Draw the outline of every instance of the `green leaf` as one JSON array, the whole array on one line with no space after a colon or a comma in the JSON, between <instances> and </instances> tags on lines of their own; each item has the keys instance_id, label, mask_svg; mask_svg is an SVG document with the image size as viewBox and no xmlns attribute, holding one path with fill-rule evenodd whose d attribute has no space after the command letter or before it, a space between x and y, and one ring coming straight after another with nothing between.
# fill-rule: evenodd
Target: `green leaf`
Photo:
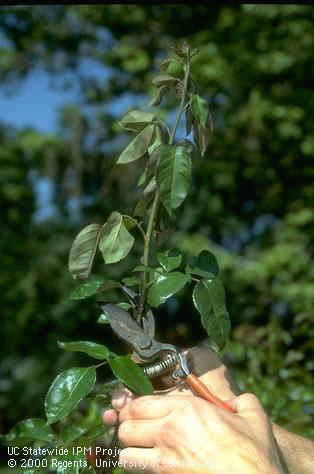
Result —
<instances>
[{"instance_id":1,"label":"green leaf","mask_svg":"<svg viewBox=\"0 0 314 474\"><path fill-rule=\"evenodd\" d=\"M77 404L93 389L96 379L96 371L94 367L72 368L64 371L57 376L53 382L45 398L45 409L47 418L49 425L68 415Z\"/></svg>"},{"instance_id":2,"label":"green leaf","mask_svg":"<svg viewBox=\"0 0 314 474\"><path fill-rule=\"evenodd\" d=\"M208 334L214 341L221 350L225 344L230 332L230 319L225 302L225 292L221 282L217 279L210 279L210 280L198 282L193 291L193 301L196 308L201 316L201 321Z\"/></svg>"},{"instance_id":3,"label":"green leaf","mask_svg":"<svg viewBox=\"0 0 314 474\"><path fill-rule=\"evenodd\" d=\"M182 256L179 250L175 248L172 248L167 250L167 251L162 253L158 253L157 256L159 262L162 267L168 272L176 268L180 265L182 260Z\"/></svg>"},{"instance_id":4,"label":"green leaf","mask_svg":"<svg viewBox=\"0 0 314 474\"><path fill-rule=\"evenodd\" d=\"M140 279L136 276L132 276L130 277L126 277L122 279L122 281L125 285L130 286L134 286L139 284L140 283Z\"/></svg>"},{"instance_id":5,"label":"green leaf","mask_svg":"<svg viewBox=\"0 0 314 474\"><path fill-rule=\"evenodd\" d=\"M162 147L157 164L156 175L156 181L161 200L166 208L169 214L171 214L172 210L180 206L187 195L189 190L191 178L191 159L186 147L167 145Z\"/></svg>"},{"instance_id":6,"label":"green leaf","mask_svg":"<svg viewBox=\"0 0 314 474\"><path fill-rule=\"evenodd\" d=\"M83 352L96 359L102 360L105 359L109 359L110 350L105 346L100 344L88 341L82 341L64 342L58 341L58 346L62 349L67 351L76 352L76 351Z\"/></svg>"},{"instance_id":7,"label":"green leaf","mask_svg":"<svg viewBox=\"0 0 314 474\"><path fill-rule=\"evenodd\" d=\"M72 424L70 425L64 425L60 432L60 437L64 445L70 445L76 440L82 436L87 432L88 428L86 427L76 426Z\"/></svg>"},{"instance_id":8,"label":"green leaf","mask_svg":"<svg viewBox=\"0 0 314 474\"><path fill-rule=\"evenodd\" d=\"M126 302L122 302L115 304L122 309L126 311L127 311L132 308L131 304L130 304Z\"/></svg>"},{"instance_id":9,"label":"green leaf","mask_svg":"<svg viewBox=\"0 0 314 474\"><path fill-rule=\"evenodd\" d=\"M141 174L139 178L137 183L137 187L140 187L145 184L147 176L147 172L146 167L144 171L142 174Z\"/></svg>"},{"instance_id":10,"label":"green leaf","mask_svg":"<svg viewBox=\"0 0 314 474\"><path fill-rule=\"evenodd\" d=\"M119 356L113 359L110 359L109 364L112 371L117 378L122 382L132 391L138 394L143 395L148 395L153 393L153 386L141 367L131 360L129 356Z\"/></svg>"},{"instance_id":11,"label":"green leaf","mask_svg":"<svg viewBox=\"0 0 314 474\"><path fill-rule=\"evenodd\" d=\"M110 322L108 316L107 317L106 313L102 313L99 317L97 321L98 323L103 324L110 324Z\"/></svg>"},{"instance_id":12,"label":"green leaf","mask_svg":"<svg viewBox=\"0 0 314 474\"><path fill-rule=\"evenodd\" d=\"M123 221L123 216L115 210L109 217L106 223L104 224L103 229L99 243L99 248L106 264L118 262L127 255L133 246L134 240L133 236L129 233Z\"/></svg>"},{"instance_id":13,"label":"green leaf","mask_svg":"<svg viewBox=\"0 0 314 474\"><path fill-rule=\"evenodd\" d=\"M55 473L58 474L80 474L82 471L82 467L86 461L86 454L74 452L69 448L67 454L58 454L55 459L57 463Z\"/></svg>"},{"instance_id":14,"label":"green leaf","mask_svg":"<svg viewBox=\"0 0 314 474\"><path fill-rule=\"evenodd\" d=\"M145 112L134 110L129 112L121 119L120 123L123 128L131 131L138 132L142 130L156 118L154 114L152 113Z\"/></svg>"},{"instance_id":15,"label":"green leaf","mask_svg":"<svg viewBox=\"0 0 314 474\"><path fill-rule=\"evenodd\" d=\"M159 270L158 268L154 268L146 265L138 265L131 271L136 272L151 272L158 273L162 275L164 275L164 272Z\"/></svg>"},{"instance_id":16,"label":"green leaf","mask_svg":"<svg viewBox=\"0 0 314 474\"><path fill-rule=\"evenodd\" d=\"M98 438L104 434L108 429L109 427L105 425L101 420L100 422L89 428L89 429L83 436L84 440L92 441L93 440Z\"/></svg>"},{"instance_id":17,"label":"green leaf","mask_svg":"<svg viewBox=\"0 0 314 474\"><path fill-rule=\"evenodd\" d=\"M218 264L215 255L211 252L207 250L202 250L198 256L192 258L191 262L187 265L186 269L187 273L197 275L203 278L210 279L217 276L219 271Z\"/></svg>"},{"instance_id":18,"label":"green leaf","mask_svg":"<svg viewBox=\"0 0 314 474\"><path fill-rule=\"evenodd\" d=\"M191 109L195 118L200 125L205 130L207 124L209 113L209 108L207 102L203 98L198 95L192 95L191 98Z\"/></svg>"},{"instance_id":19,"label":"green leaf","mask_svg":"<svg viewBox=\"0 0 314 474\"><path fill-rule=\"evenodd\" d=\"M70 298L72 300L79 300L88 298L96 293L98 293L106 289L114 288L118 286L117 282L113 280L94 280L85 283L79 286L71 293Z\"/></svg>"},{"instance_id":20,"label":"green leaf","mask_svg":"<svg viewBox=\"0 0 314 474\"><path fill-rule=\"evenodd\" d=\"M47 426L45 420L38 418L30 418L19 422L12 428L8 434L3 436L3 441L6 443L10 443L14 442L16 445L18 441L19 442L26 443L32 441L40 441L49 443L54 440L55 436L50 426Z\"/></svg>"},{"instance_id":21,"label":"green leaf","mask_svg":"<svg viewBox=\"0 0 314 474\"><path fill-rule=\"evenodd\" d=\"M180 272L173 272L166 275L159 276L149 289L148 294L148 301L149 305L153 307L157 307L165 301L174 294L181 290L185 285L188 281L188 277L184 274Z\"/></svg>"},{"instance_id":22,"label":"green leaf","mask_svg":"<svg viewBox=\"0 0 314 474\"><path fill-rule=\"evenodd\" d=\"M74 279L80 278L81 279L87 279L91 271L95 256L99 240L101 235L102 227L100 224L91 224L83 229L77 236L74 241L70 250L68 268Z\"/></svg>"},{"instance_id":23,"label":"green leaf","mask_svg":"<svg viewBox=\"0 0 314 474\"><path fill-rule=\"evenodd\" d=\"M151 143L153 136L155 125L151 124L146 127L136 136L122 152L117 160L117 164L125 164L136 160L142 157L146 153L148 148Z\"/></svg>"}]
</instances>

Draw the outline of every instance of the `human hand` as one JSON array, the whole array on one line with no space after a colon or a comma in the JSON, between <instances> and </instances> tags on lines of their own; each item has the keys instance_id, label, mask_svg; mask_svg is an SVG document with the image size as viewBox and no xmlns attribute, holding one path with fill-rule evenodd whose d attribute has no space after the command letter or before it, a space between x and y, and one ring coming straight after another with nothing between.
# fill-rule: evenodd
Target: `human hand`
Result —
<instances>
[{"instance_id":1,"label":"human hand","mask_svg":"<svg viewBox=\"0 0 314 474\"><path fill-rule=\"evenodd\" d=\"M198 376L205 385L209 387L212 392L219 398L223 400L227 400L232 398L236 395L240 395L240 390L231 376L230 373L214 350L207 348L195 347L187 351L187 356L190 369ZM113 391L111 403L113 408L103 413L103 419L106 424L112 425L117 423L118 419L118 413L124 406L136 397L125 387L122 386ZM182 395L193 394L188 384L186 383L169 392L165 392L166 396ZM165 374L161 379L161 387L168 388L174 386L174 382L171 376Z\"/></svg>"},{"instance_id":2,"label":"human hand","mask_svg":"<svg viewBox=\"0 0 314 474\"><path fill-rule=\"evenodd\" d=\"M276 445L268 418L256 397L251 394L243 394L230 402L237 413L232 414L215 406L200 398L189 395L181 396L146 396L133 400L120 411L119 417L120 425L118 434L121 445L127 447L120 453L120 460L126 469L149 473L196 474L224 474L228 472L247 474L273 474L283 473Z\"/></svg>"}]
</instances>

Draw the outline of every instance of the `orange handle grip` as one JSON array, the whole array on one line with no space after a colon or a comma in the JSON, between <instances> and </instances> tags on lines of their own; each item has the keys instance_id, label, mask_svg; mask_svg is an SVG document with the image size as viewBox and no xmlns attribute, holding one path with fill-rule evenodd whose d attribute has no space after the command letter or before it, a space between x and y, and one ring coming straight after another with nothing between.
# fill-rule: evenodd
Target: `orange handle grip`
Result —
<instances>
[{"instance_id":1,"label":"orange handle grip","mask_svg":"<svg viewBox=\"0 0 314 474\"><path fill-rule=\"evenodd\" d=\"M208 401L219 407L229 411L230 412L235 413L235 410L225 402L216 397L215 395L211 393L204 383L196 376L192 373L190 373L186 378L186 380L191 387L203 398Z\"/></svg>"}]
</instances>

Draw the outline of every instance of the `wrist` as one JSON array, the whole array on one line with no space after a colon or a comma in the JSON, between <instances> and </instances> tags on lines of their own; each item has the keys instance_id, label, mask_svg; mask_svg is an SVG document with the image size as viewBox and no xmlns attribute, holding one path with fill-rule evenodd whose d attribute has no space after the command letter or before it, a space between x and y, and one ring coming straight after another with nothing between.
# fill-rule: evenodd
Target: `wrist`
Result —
<instances>
[{"instance_id":1,"label":"wrist","mask_svg":"<svg viewBox=\"0 0 314 474\"><path fill-rule=\"evenodd\" d=\"M274 423L272 423L272 429L278 448L281 463L284 469L284 472L290 474L312 474L314 467L314 443L308 439L292 433L286 430Z\"/></svg>"}]
</instances>

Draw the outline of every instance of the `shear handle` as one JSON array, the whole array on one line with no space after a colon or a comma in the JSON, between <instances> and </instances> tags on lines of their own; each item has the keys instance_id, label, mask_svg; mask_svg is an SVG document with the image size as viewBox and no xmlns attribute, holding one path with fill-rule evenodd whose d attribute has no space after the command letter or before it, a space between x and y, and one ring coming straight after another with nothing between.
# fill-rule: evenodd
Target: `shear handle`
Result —
<instances>
[{"instance_id":1,"label":"shear handle","mask_svg":"<svg viewBox=\"0 0 314 474\"><path fill-rule=\"evenodd\" d=\"M204 399L214 404L215 405L232 413L235 413L235 410L227 403L217 397L212 393L210 391L206 386L195 374L191 373L186 377L186 379L187 383Z\"/></svg>"},{"instance_id":2,"label":"shear handle","mask_svg":"<svg viewBox=\"0 0 314 474\"><path fill-rule=\"evenodd\" d=\"M195 374L191 373L188 367L186 355L183 351L178 352L179 366L180 366L179 371L179 375L185 377L187 382L190 386L192 388L204 399L210 402L219 407L234 413L236 412L225 402L221 400L212 393L210 391L206 386Z\"/></svg>"}]
</instances>

